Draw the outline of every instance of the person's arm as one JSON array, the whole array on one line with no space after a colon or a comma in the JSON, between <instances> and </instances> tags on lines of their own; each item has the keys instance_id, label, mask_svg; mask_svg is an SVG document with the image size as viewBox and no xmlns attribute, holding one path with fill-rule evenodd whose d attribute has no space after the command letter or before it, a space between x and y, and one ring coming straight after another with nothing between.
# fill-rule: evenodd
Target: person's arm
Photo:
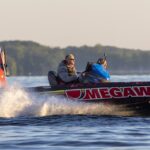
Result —
<instances>
[{"instance_id":1,"label":"person's arm","mask_svg":"<svg viewBox=\"0 0 150 150\"><path fill-rule=\"evenodd\" d=\"M110 76L109 72L105 69L102 70L102 75L104 79L109 80L110 80Z\"/></svg>"},{"instance_id":2,"label":"person's arm","mask_svg":"<svg viewBox=\"0 0 150 150\"><path fill-rule=\"evenodd\" d=\"M108 80L110 80L110 75L108 71L101 65L97 64L94 64L92 67L93 72L105 79Z\"/></svg>"},{"instance_id":3,"label":"person's arm","mask_svg":"<svg viewBox=\"0 0 150 150\"><path fill-rule=\"evenodd\" d=\"M58 75L61 79L62 80L65 82L70 82L76 80L78 78L77 74L70 76L68 74L67 68L63 66L59 68Z\"/></svg>"}]
</instances>

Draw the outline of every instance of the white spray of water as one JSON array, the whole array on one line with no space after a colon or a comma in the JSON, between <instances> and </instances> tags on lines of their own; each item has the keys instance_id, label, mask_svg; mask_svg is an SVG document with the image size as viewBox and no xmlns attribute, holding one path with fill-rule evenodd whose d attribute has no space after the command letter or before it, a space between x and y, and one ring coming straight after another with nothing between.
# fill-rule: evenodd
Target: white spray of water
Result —
<instances>
[{"instance_id":1,"label":"white spray of water","mask_svg":"<svg viewBox=\"0 0 150 150\"><path fill-rule=\"evenodd\" d=\"M0 96L0 117L5 117L10 118L8 117L28 116L45 116L52 115L71 114L77 114L106 115L122 115L122 113L118 114L118 109L114 106L99 104L92 104L77 102L70 101L66 99L65 98L48 95L40 95L36 93L28 93L23 90L23 89L16 85L6 89ZM124 114L127 115L129 114Z\"/></svg>"},{"instance_id":2,"label":"white spray of water","mask_svg":"<svg viewBox=\"0 0 150 150\"><path fill-rule=\"evenodd\" d=\"M4 90L2 94L1 92L0 99L0 117L14 117L19 115L22 111L23 110L24 110L28 107L32 105L32 101L30 101L30 100L27 93L25 93L22 89L17 86L12 86L14 87L10 87L6 89L5 88L5 92Z\"/></svg>"}]
</instances>

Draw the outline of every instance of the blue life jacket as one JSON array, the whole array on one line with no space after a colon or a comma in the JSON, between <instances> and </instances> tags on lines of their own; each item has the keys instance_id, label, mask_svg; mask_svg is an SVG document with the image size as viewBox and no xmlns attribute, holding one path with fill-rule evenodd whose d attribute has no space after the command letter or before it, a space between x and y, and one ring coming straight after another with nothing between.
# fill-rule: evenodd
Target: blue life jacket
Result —
<instances>
[{"instance_id":1,"label":"blue life jacket","mask_svg":"<svg viewBox=\"0 0 150 150\"><path fill-rule=\"evenodd\" d=\"M91 69L92 73L93 73L98 76L104 79L109 80L110 80L110 75L108 71L103 67L104 66L100 64L96 64L96 63L92 65L92 71Z\"/></svg>"}]
</instances>

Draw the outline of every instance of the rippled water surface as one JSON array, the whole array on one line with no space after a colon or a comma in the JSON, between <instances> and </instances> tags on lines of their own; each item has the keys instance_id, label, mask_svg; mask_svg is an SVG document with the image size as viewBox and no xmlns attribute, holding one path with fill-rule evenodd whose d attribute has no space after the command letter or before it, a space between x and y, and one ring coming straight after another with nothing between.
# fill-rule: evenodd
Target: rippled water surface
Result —
<instances>
[{"instance_id":1,"label":"rippled water surface","mask_svg":"<svg viewBox=\"0 0 150 150\"><path fill-rule=\"evenodd\" d=\"M139 117L127 117L119 115L119 116L111 115L114 113L114 109L101 106L91 105L85 105L81 103L76 103L68 102L67 100L52 96L45 96L34 93L28 93L23 90L23 87L38 86L44 85L48 85L46 77L11 77L7 79L11 86L5 91L1 93L0 100L0 149L39 149L45 150L49 149L54 150L77 149L81 150L86 149L93 149L91 150L102 149L114 150L121 149L131 150L136 149L150 149L150 118L138 116ZM150 76L145 75L143 76L112 76L112 81L150 81Z\"/></svg>"}]
</instances>

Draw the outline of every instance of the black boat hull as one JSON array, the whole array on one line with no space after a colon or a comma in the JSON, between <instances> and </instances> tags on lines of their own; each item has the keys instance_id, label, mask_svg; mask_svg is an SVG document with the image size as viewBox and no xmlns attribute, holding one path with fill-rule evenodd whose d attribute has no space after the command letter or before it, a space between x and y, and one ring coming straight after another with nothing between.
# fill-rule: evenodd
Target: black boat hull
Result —
<instances>
[{"instance_id":1,"label":"black boat hull","mask_svg":"<svg viewBox=\"0 0 150 150\"><path fill-rule=\"evenodd\" d=\"M101 103L107 105L114 105L123 110L121 111L132 111L133 116L134 115L141 115L150 116L150 82L110 82L110 83L90 84L80 84L60 85L54 86L52 87L48 86L29 88L28 90L41 93L42 94L47 94L61 96L65 97L69 100L80 102L93 103Z\"/></svg>"}]
</instances>

